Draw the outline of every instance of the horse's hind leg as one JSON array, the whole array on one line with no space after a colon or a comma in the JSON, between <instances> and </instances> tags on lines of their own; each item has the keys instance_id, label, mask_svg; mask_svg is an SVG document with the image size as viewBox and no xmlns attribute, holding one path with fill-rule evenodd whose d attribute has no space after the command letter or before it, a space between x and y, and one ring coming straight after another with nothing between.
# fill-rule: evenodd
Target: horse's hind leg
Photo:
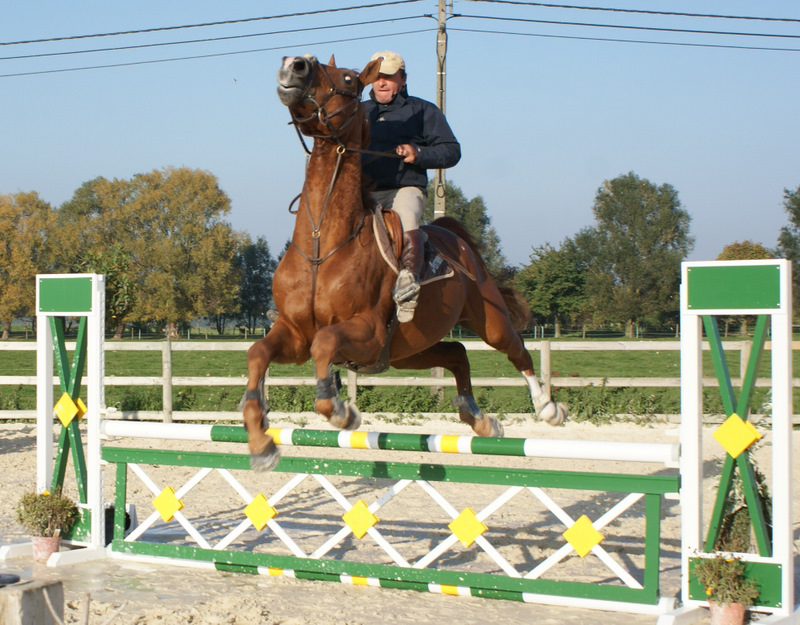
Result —
<instances>
[{"instance_id":1,"label":"horse's hind leg","mask_svg":"<svg viewBox=\"0 0 800 625\"><path fill-rule=\"evenodd\" d=\"M476 333L493 348L506 354L509 360L523 376L527 384L537 418L553 425L560 425L565 421L568 415L567 407L563 404L556 404L541 387L535 374L531 357L520 335L511 325L505 303L501 294L493 282L487 281L480 286L480 297L470 299L481 303L475 306L467 306L468 319L462 320L463 325Z\"/></svg>"},{"instance_id":2,"label":"horse's hind leg","mask_svg":"<svg viewBox=\"0 0 800 625\"><path fill-rule=\"evenodd\" d=\"M435 367L442 367L454 374L458 395L453 400L453 405L459 409L459 418L470 426L478 436L503 436L503 427L495 417L484 415L477 405L473 397L470 376L470 366L464 346L458 342L439 342L426 350L408 358L392 362L392 366L399 369L417 369Z\"/></svg>"}]
</instances>

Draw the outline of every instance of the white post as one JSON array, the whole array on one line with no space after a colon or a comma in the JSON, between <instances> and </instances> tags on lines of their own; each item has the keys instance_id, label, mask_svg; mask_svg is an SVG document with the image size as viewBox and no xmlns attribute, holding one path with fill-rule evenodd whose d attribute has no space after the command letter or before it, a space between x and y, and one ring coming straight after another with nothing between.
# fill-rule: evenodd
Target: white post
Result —
<instances>
[{"instance_id":1,"label":"white post","mask_svg":"<svg viewBox=\"0 0 800 625\"><path fill-rule=\"evenodd\" d=\"M772 364L772 484L773 558L779 561L783 570L781 596L793 600L785 600L779 613L791 615L794 610L794 564L793 560L792 491L793 460L792 455L792 418L793 412L792 389L792 316L791 263L785 260L786 270L781 273L781 310L772 315Z\"/></svg>"},{"instance_id":2,"label":"white post","mask_svg":"<svg viewBox=\"0 0 800 625\"><path fill-rule=\"evenodd\" d=\"M103 474L101 462L100 423L104 400L102 389L103 384L105 289L105 280L103 275L94 275L92 292L92 312L87 317L87 374L86 378L87 400L87 412L86 416L87 428L86 455L87 473L87 502L91 510L91 546L100 550L104 547L105 537L103 489Z\"/></svg>"},{"instance_id":3,"label":"white post","mask_svg":"<svg viewBox=\"0 0 800 625\"><path fill-rule=\"evenodd\" d=\"M681 484L680 494L681 516L681 553L682 571L687 572L689 559L702 541L702 417L703 411L702 388L702 341L701 321L700 316L682 313L681 320L680 365L681 379L680 464ZM681 578L681 593L687 605L689 594L689 577L684 573ZM682 291L686 284L685 278L681 286Z\"/></svg>"},{"instance_id":4,"label":"white post","mask_svg":"<svg viewBox=\"0 0 800 625\"><path fill-rule=\"evenodd\" d=\"M37 444L36 489L38 493L51 488L53 465L53 414L54 398L53 385L54 381L53 370L54 363L53 350L53 343L48 316L40 313L37 316L37 387L36 394L37 416Z\"/></svg>"}]
</instances>

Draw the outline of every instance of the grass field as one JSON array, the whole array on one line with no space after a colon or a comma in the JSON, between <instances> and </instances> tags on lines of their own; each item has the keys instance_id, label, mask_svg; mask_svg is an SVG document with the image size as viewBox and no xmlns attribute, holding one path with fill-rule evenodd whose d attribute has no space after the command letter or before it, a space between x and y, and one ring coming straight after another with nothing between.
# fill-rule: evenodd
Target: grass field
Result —
<instances>
[{"instance_id":1,"label":"grass field","mask_svg":"<svg viewBox=\"0 0 800 625\"><path fill-rule=\"evenodd\" d=\"M575 419L597 421L608 420L613 415L623 414L645 419L652 415L679 412L679 389L657 388L621 388L603 387L558 388L554 376L555 398L568 404ZM679 377L679 351L551 351L551 368L561 376L598 377ZM455 391L446 388L444 400L440 402L426 387L359 387L358 405L365 412L408 412L451 411L449 400ZM199 352L173 351L173 376L242 376L246 368L244 352ZM172 408L178 411L194 410L234 411L242 393L242 387L208 387L175 387ZM107 351L105 366L106 375L129 376L161 376L161 352ZM477 401L484 411L504 413L531 412L530 401L525 387L478 388L474 389ZM162 405L162 389L158 387L126 387L106 386L106 403L122 410L160 410ZM284 411L313 410L314 387L294 387L270 388L270 402L273 409ZM502 354L489 351L469 352L474 377L517 377L518 373ZM0 360L0 375L35 375L35 352L4 351ZM31 409L35 406L34 387L0 386L0 410ZM309 377L313 375L311 362L301 366L275 365L269 370L272 376ZM706 412L723 412L719 395L715 389L707 389ZM739 352L725 354L732 376L739 376ZM429 375L429 371L400 371L391 368L384 376ZM760 376L769 376L769 356L760 362ZM765 399L765 390L756 389L753 406L759 406ZM713 370L710 353L704 353L704 368L709 376ZM538 353L533 351L534 365L538 367Z\"/></svg>"}]
</instances>

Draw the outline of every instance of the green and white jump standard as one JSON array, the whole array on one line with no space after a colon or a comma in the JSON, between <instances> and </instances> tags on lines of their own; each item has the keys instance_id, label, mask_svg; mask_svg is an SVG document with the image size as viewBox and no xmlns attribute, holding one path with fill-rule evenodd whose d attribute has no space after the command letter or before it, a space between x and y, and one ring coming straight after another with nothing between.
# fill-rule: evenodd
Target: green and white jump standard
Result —
<instances>
[{"instance_id":1,"label":"green and white jump standard","mask_svg":"<svg viewBox=\"0 0 800 625\"><path fill-rule=\"evenodd\" d=\"M659 619L659 623L688 623L704 617L707 605L705 590L693 576L690 563L693 559L714 556L726 502L730 498L735 470L739 472L758 553L731 553L746 563L746 575L758 583L761 593L753 610L767 615L759 623L800 623L800 613L795 608L792 509L792 319L791 264L785 260L764 260L760 261L683 262L681 292L681 422L682 608ZM764 517L762 503L749 453L750 447L761 436L749 421L753 391L768 332L771 336L771 353L772 481L772 528ZM703 517L703 389L702 344L703 328L709 345L723 406L728 419L713 435L726 452L712 514L705 524ZM728 369L715 316L757 315L752 348L737 399Z\"/></svg>"},{"instance_id":2,"label":"green and white jump standard","mask_svg":"<svg viewBox=\"0 0 800 625\"><path fill-rule=\"evenodd\" d=\"M59 552L51 556L50 564L63 563L98 557L104 553L103 485L100 452L100 411L104 404L103 383L103 340L105 309L105 277L97 274L41 275L36 276L37 340L37 452L36 483L37 493L63 487L70 452L75 473L81 519L69 536L64 537L65 544L85 547L79 550ZM30 553L32 549L30 542L0 547L0 560ZM67 318L78 318L78 331L74 346L65 342L63 320ZM62 424L57 451L54 456L53 423L54 413ZM85 417L88 427L85 453L78 421ZM54 396L54 365L57 369L60 397L56 403ZM84 371L86 371L86 404L80 396ZM74 349L71 365L68 356L68 348Z\"/></svg>"}]
</instances>

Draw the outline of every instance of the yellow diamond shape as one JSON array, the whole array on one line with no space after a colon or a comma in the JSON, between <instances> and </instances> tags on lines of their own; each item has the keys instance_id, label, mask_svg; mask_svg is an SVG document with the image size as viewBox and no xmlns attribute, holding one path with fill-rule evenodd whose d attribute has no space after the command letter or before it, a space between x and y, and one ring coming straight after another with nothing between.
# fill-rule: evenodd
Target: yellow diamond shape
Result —
<instances>
[{"instance_id":1,"label":"yellow diamond shape","mask_svg":"<svg viewBox=\"0 0 800 625\"><path fill-rule=\"evenodd\" d=\"M342 518L357 538L362 538L371 527L378 523L379 519L369 510L367 505L363 500L359 500L348 512L344 514Z\"/></svg>"},{"instance_id":2,"label":"yellow diamond shape","mask_svg":"<svg viewBox=\"0 0 800 625\"><path fill-rule=\"evenodd\" d=\"M735 458L748 448L756 441L760 439L761 435L751 423L743 420L734 412L713 434L714 438L718 441L728 454Z\"/></svg>"},{"instance_id":3,"label":"yellow diamond shape","mask_svg":"<svg viewBox=\"0 0 800 625\"><path fill-rule=\"evenodd\" d=\"M166 522L171 521L175 512L181 510L184 506L183 502L175 496L175 490L171 487L167 485L156 498L152 500L152 503L162 518Z\"/></svg>"},{"instance_id":4,"label":"yellow diamond shape","mask_svg":"<svg viewBox=\"0 0 800 625\"><path fill-rule=\"evenodd\" d=\"M77 416L78 419L81 419L85 414L87 410L87 408L81 398L78 398L75 403L78 409Z\"/></svg>"},{"instance_id":5,"label":"yellow diamond shape","mask_svg":"<svg viewBox=\"0 0 800 625\"><path fill-rule=\"evenodd\" d=\"M582 515L571 527L562 534L565 539L575 550L581 558L585 557L592 549L604 539L604 536L593 527L591 521L586 515Z\"/></svg>"},{"instance_id":6,"label":"yellow diamond shape","mask_svg":"<svg viewBox=\"0 0 800 625\"><path fill-rule=\"evenodd\" d=\"M65 392L55 405L54 410L63 426L67 426L79 412L79 408L68 393Z\"/></svg>"},{"instance_id":7,"label":"yellow diamond shape","mask_svg":"<svg viewBox=\"0 0 800 625\"><path fill-rule=\"evenodd\" d=\"M470 507L466 507L448 526L453 533L464 546L468 547L472 545L477 537L486 532L488 528L485 524L478 520L474 512Z\"/></svg>"},{"instance_id":8,"label":"yellow diamond shape","mask_svg":"<svg viewBox=\"0 0 800 625\"><path fill-rule=\"evenodd\" d=\"M266 526L268 521L277 515L277 511L269 504L265 495L259 493L244 510L245 515L250 519L256 529L260 531Z\"/></svg>"}]
</instances>

